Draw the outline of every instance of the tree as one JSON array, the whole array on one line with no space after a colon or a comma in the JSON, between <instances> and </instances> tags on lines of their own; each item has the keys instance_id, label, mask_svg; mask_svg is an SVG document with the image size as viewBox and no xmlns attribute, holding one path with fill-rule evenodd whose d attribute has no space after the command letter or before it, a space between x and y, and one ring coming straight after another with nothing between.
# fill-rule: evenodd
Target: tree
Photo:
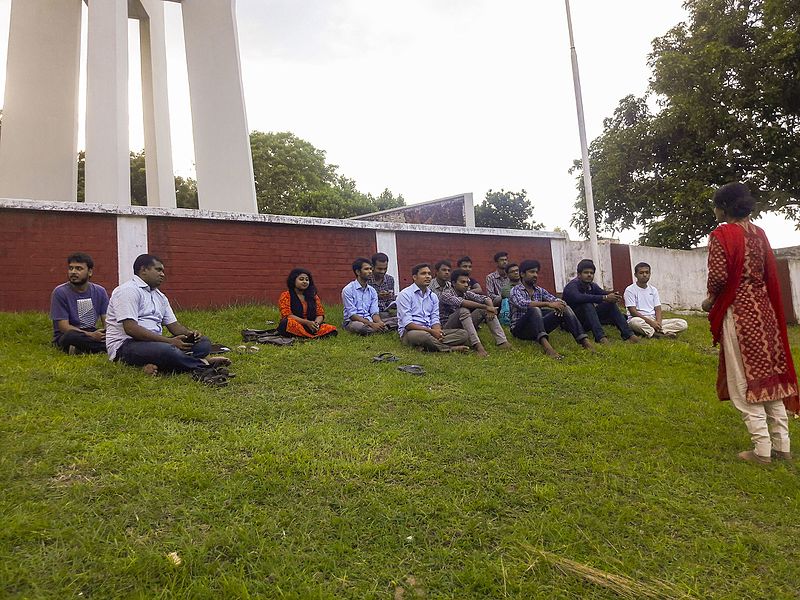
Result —
<instances>
[{"instance_id":1,"label":"tree","mask_svg":"<svg viewBox=\"0 0 800 600\"><path fill-rule=\"evenodd\" d=\"M308 142L289 132L267 133L253 131L250 136L258 209L262 213L345 218L405 205L402 195L395 196L387 189L377 198L357 190L355 181L338 174L336 165L326 163L325 151L318 149Z\"/></svg>"},{"instance_id":2,"label":"tree","mask_svg":"<svg viewBox=\"0 0 800 600\"><path fill-rule=\"evenodd\" d=\"M638 226L643 228L640 243L688 249L705 237L715 224L709 202L716 186L735 180L746 182L757 197L760 211L778 211L791 218L800 219L800 0L686 0L691 18L654 41L648 63L653 73L647 93L642 97L627 96L621 100L612 117L605 119L603 132L590 146L596 216L599 229L614 232ZM571 223L587 233L580 160L575 162L571 172L578 173L579 198Z\"/></svg>"},{"instance_id":3,"label":"tree","mask_svg":"<svg viewBox=\"0 0 800 600\"><path fill-rule=\"evenodd\" d=\"M147 206L147 198L145 158L144 150L138 153L130 152L130 178L131 204L137 206ZM176 204L177 208L198 208L198 202L196 182L194 179L175 176ZM77 202L85 202L85 151L80 151L78 155L78 171Z\"/></svg>"},{"instance_id":4,"label":"tree","mask_svg":"<svg viewBox=\"0 0 800 600\"><path fill-rule=\"evenodd\" d=\"M543 224L530 220L533 214L533 202L527 198L527 193L524 189L519 192L506 191L502 189L498 191L489 190L483 202L475 207L475 219L477 227L485 227L530 230L540 230L544 228Z\"/></svg>"}]
</instances>

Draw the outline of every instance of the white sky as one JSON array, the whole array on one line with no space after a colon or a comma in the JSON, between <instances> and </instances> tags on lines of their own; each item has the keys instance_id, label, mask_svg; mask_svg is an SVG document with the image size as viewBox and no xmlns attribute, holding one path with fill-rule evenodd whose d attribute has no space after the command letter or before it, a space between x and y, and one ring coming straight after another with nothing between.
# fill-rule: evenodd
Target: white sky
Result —
<instances>
[{"instance_id":1,"label":"white sky","mask_svg":"<svg viewBox=\"0 0 800 600\"><path fill-rule=\"evenodd\" d=\"M479 203L489 189L527 190L535 206L534 218L547 226L567 229L576 195L575 179L566 172L580 153L564 3L560 0L404 0L237 0L242 69L250 130L291 131L327 152L328 160L366 192L379 194L386 186L412 203L469 191ZM619 100L628 93L643 94L650 74L645 62L652 40L686 17L681 0L571 0L573 23L580 66L588 139L600 135L604 118L611 115ZM174 165L177 174L194 175L191 124L179 4L166 3ZM130 21L131 149L143 147L137 25ZM769 215L762 222L776 247L797 244L800 237L793 224ZM10 0L0 0L0 40L7 39ZM6 44L0 42L0 89L4 89ZM623 241L634 241L636 232L624 232Z\"/></svg>"}]
</instances>

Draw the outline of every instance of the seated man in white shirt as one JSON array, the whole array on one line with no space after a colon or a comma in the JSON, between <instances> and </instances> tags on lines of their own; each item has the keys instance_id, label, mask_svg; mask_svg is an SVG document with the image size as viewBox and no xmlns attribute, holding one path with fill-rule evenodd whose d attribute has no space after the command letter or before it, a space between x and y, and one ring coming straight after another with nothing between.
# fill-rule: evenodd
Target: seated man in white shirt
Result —
<instances>
[{"instance_id":1,"label":"seated man in white shirt","mask_svg":"<svg viewBox=\"0 0 800 600\"><path fill-rule=\"evenodd\" d=\"M194 378L209 385L224 386L233 375L224 367L230 364L230 360L223 357L205 358L211 350L211 342L197 331L190 330L178 322L166 296L158 289L165 278L164 265L158 257L144 253L135 260L133 268L135 274L133 278L117 287L112 293L108 308L106 322L106 346L110 360L143 367L147 374L191 372ZM162 327L166 327L173 336L164 336Z\"/></svg>"},{"instance_id":2,"label":"seated man in white shirt","mask_svg":"<svg viewBox=\"0 0 800 600\"><path fill-rule=\"evenodd\" d=\"M352 264L352 269L356 278L342 289L342 294L344 325L344 330L361 335L370 335L374 333L384 333L390 330L381 318L379 308L379 297L375 287L368 283L373 272L372 262L368 258L358 257Z\"/></svg>"},{"instance_id":3,"label":"seated man in white shirt","mask_svg":"<svg viewBox=\"0 0 800 600\"><path fill-rule=\"evenodd\" d=\"M687 329L688 325L684 319L676 318L663 319L660 299L657 289L649 284L651 273L651 268L649 264L641 262L635 266L634 271L636 282L627 287L624 293L625 304L630 314L628 322L631 329L637 334L652 337L669 337L674 338L679 333Z\"/></svg>"},{"instance_id":4,"label":"seated man in white shirt","mask_svg":"<svg viewBox=\"0 0 800 600\"><path fill-rule=\"evenodd\" d=\"M412 278L414 283L401 291L397 298L398 331L403 344L434 352L469 352L469 334L463 329L442 329L439 314L439 299L429 288L432 278L430 264L417 264L412 269Z\"/></svg>"}]
</instances>

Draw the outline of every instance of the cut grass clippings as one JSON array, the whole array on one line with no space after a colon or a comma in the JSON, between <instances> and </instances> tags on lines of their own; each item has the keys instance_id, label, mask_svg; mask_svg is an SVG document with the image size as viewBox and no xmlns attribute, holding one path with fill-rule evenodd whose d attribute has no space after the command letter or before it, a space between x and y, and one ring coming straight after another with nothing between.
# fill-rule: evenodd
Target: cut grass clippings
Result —
<instances>
[{"instance_id":1,"label":"cut grass clippings","mask_svg":"<svg viewBox=\"0 0 800 600\"><path fill-rule=\"evenodd\" d=\"M595 355L584 352L564 332L553 332L553 345L566 356L562 362L548 360L533 343L513 340L512 351L497 351L484 328L481 334L491 357L420 353L401 345L396 335L364 338L347 334L288 347L263 346L257 354L231 354L237 376L224 390L204 387L185 375L150 377L100 356L66 356L49 346L50 324L44 313L0 314L0 597L5 598L632 598L797 598L800 587L800 484L796 463L779 462L763 467L738 461L735 454L750 444L738 412L714 396L717 357L703 317L689 317L690 329L678 339L625 344L616 336ZM181 312L180 320L233 349L242 343L238 331L278 317L274 306L241 306L215 311ZM427 374L416 377L396 370L403 364L420 364ZM372 357L386 351L398 355L400 363L372 363ZM789 333L796 360L800 333L794 326ZM329 318L340 324L341 308L330 307ZM796 420L790 431L799 440Z\"/></svg>"}]
</instances>

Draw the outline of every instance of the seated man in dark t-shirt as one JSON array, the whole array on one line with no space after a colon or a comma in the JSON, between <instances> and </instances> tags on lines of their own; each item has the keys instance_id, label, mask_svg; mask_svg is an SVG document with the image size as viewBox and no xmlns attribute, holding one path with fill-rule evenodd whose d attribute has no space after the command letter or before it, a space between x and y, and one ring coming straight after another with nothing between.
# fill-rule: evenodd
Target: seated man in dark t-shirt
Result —
<instances>
[{"instance_id":1,"label":"seated man in dark t-shirt","mask_svg":"<svg viewBox=\"0 0 800 600\"><path fill-rule=\"evenodd\" d=\"M109 301L108 294L103 287L90 282L94 265L93 259L89 255L82 253L74 253L67 258L68 270L68 282L57 286L51 294L51 303L50 316L53 322L54 337L53 343L64 351L73 354L106 352L104 329L98 329L98 320L103 327Z\"/></svg>"}]
</instances>

